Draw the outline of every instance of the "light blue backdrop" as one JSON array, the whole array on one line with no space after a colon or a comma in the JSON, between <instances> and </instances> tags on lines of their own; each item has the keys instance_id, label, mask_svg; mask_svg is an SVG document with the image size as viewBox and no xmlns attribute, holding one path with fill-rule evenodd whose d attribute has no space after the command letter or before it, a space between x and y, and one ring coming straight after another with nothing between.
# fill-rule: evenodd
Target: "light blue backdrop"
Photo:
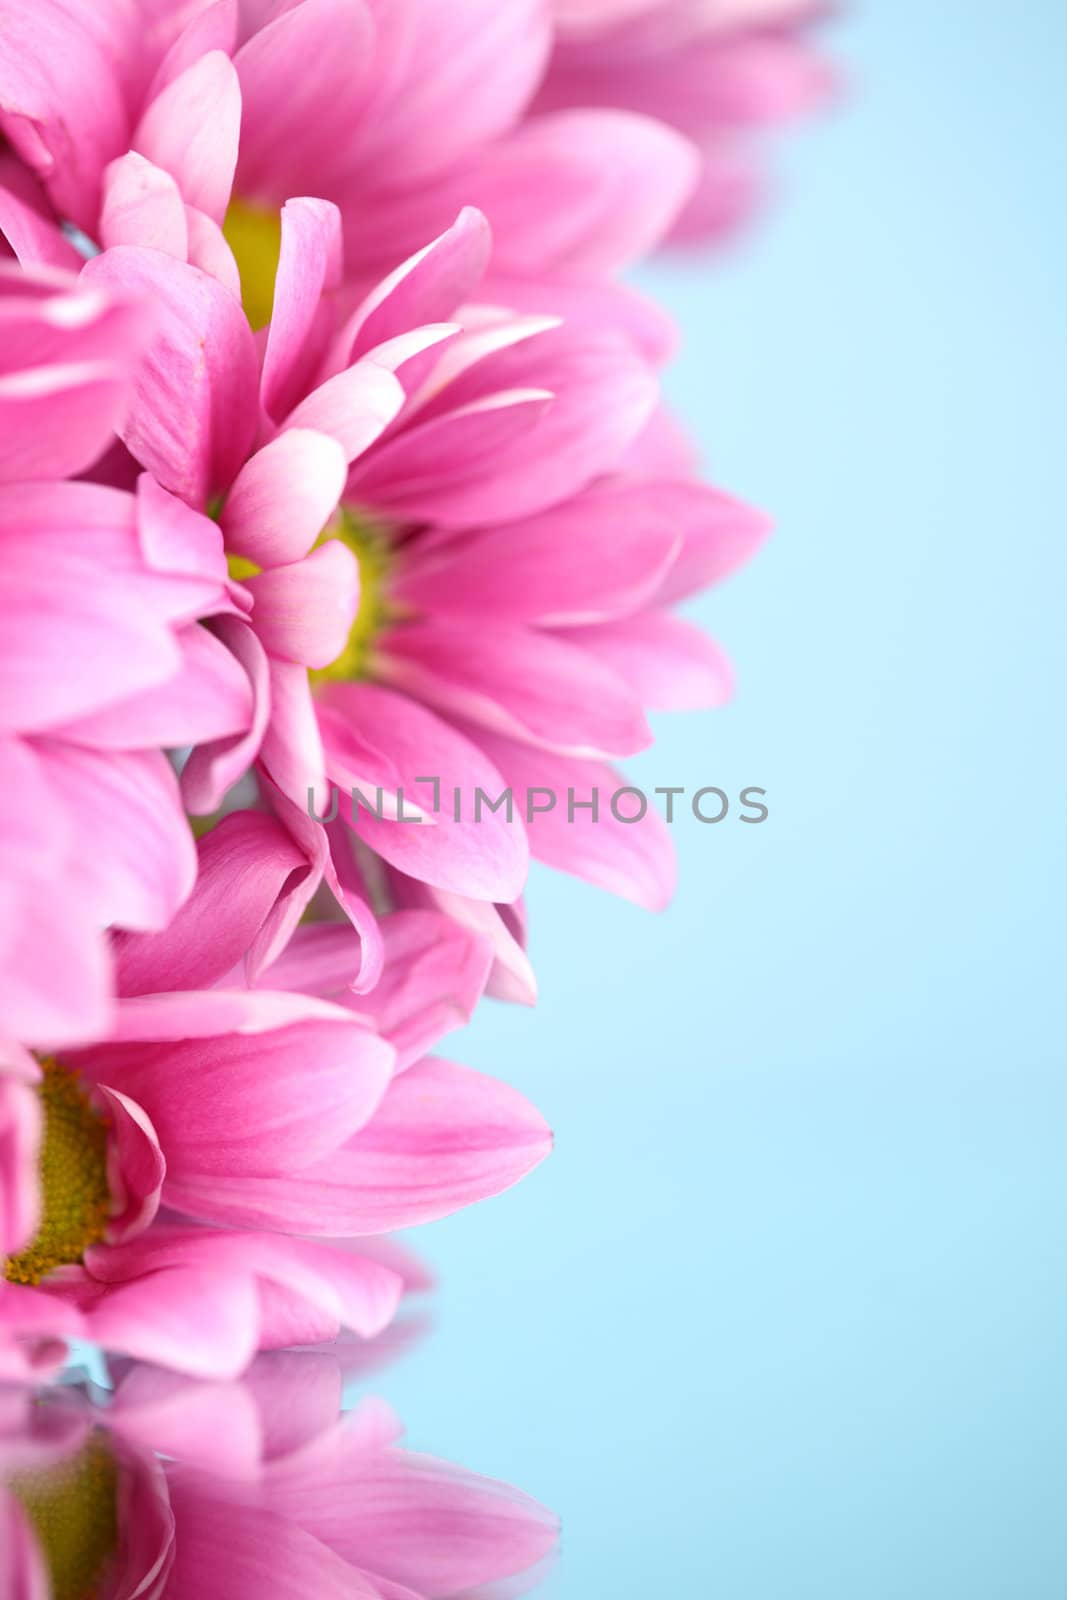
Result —
<instances>
[{"instance_id":1,"label":"light blue backdrop","mask_svg":"<svg viewBox=\"0 0 1067 1600\"><path fill-rule=\"evenodd\" d=\"M741 692L726 713L661 721L658 751L635 767L649 783L764 784L774 809L764 827L678 828L683 883L675 907L659 921L563 879L539 877L530 896L543 1001L536 1016L492 1007L452 1053L511 1079L539 1102L559 1132L555 1157L515 1193L420 1235L442 1276L437 1337L376 1382L407 1418L414 1443L514 1481L560 1509L567 1523L563 1569L549 1592L583 1600L804 1600L1062 1600L1067 1593L1067 1383L1063 946L1065 395L1063 169L1067 10L1059 0L873 0L834 39L852 80L849 102L779 158L779 207L743 250L711 272L659 270L648 279L689 330L670 388L698 430L721 480L776 512L779 535L757 564L698 608L738 663Z\"/></svg>"}]
</instances>

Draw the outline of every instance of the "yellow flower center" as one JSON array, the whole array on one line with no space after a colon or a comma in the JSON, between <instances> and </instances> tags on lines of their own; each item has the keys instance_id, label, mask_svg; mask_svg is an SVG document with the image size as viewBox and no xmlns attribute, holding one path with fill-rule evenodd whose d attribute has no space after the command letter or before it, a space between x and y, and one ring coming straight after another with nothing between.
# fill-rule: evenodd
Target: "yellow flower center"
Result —
<instances>
[{"instance_id":1,"label":"yellow flower center","mask_svg":"<svg viewBox=\"0 0 1067 1600\"><path fill-rule=\"evenodd\" d=\"M274 300L276 274L280 256L281 240L281 221L279 210L250 204L235 198L230 203L223 224L223 233L235 257L240 277L243 305L250 324L255 331L266 326L271 318Z\"/></svg>"},{"instance_id":2,"label":"yellow flower center","mask_svg":"<svg viewBox=\"0 0 1067 1600\"><path fill-rule=\"evenodd\" d=\"M47 1469L14 1474L7 1484L25 1512L49 1575L52 1600L92 1600L99 1592L118 1546L117 1467L104 1434L93 1434L76 1458Z\"/></svg>"},{"instance_id":3,"label":"yellow flower center","mask_svg":"<svg viewBox=\"0 0 1067 1600\"><path fill-rule=\"evenodd\" d=\"M338 515L316 543L320 545L330 538L340 539L355 555L359 569L360 590L358 608L344 648L339 656L325 668L310 670L311 682L353 681L367 676L373 642L382 625L393 613L386 592L390 553L388 538L380 527L358 518L342 507Z\"/></svg>"},{"instance_id":4,"label":"yellow flower center","mask_svg":"<svg viewBox=\"0 0 1067 1600\"><path fill-rule=\"evenodd\" d=\"M41 1194L41 1221L36 1237L26 1249L5 1261L4 1277L14 1284L37 1285L58 1266L79 1263L88 1247L104 1239L110 1208L110 1194L107 1171L108 1125L92 1105L79 1076L50 1058L42 1062L43 1077L38 1087L44 1113L44 1128L39 1160L39 1178Z\"/></svg>"}]
</instances>

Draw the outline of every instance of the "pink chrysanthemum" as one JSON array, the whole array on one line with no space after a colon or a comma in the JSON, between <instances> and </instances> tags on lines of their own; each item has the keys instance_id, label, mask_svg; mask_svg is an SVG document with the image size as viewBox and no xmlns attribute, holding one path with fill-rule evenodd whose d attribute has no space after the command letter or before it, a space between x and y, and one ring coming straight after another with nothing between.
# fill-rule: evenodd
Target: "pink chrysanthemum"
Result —
<instances>
[{"instance_id":1,"label":"pink chrysanthemum","mask_svg":"<svg viewBox=\"0 0 1067 1600\"><path fill-rule=\"evenodd\" d=\"M541 1564L554 1552L559 1530L550 1512L512 1488L400 1447L400 1425L384 1404L371 1398L346 1415L339 1413L344 1367L333 1354L262 1356L241 1383L203 1384L137 1366L122 1372L107 1409L93 1405L80 1389L11 1397L0 1423L0 1593L26 1600L75 1594L148 1600L261 1600L266 1594L311 1600L441 1600L507 1581L509 1596L524 1592L509 1582Z\"/></svg>"},{"instance_id":2,"label":"pink chrysanthemum","mask_svg":"<svg viewBox=\"0 0 1067 1600\"><path fill-rule=\"evenodd\" d=\"M419 827L343 803L345 819L381 862L493 936L529 996L512 928L463 907L512 904L522 888L526 868L525 791L550 785L563 803L530 829L535 854L653 907L669 896L674 868L667 832L651 810L639 826L584 813L574 825L564 811L569 791L618 785L605 764L650 742L643 708L719 703L729 680L721 654L666 608L743 560L764 533L763 519L696 481L656 416L656 374L630 338L586 316L575 325L512 313L479 300L490 245L486 220L471 209L342 318L329 290L340 280L338 214L322 201L296 200L286 205L274 305L259 373L250 327L231 293L196 267L156 250L116 245L86 265L86 278L150 296L166 320L141 372L123 436L137 460L196 506L213 502L240 583L233 595L245 612L214 625L247 668L260 705L250 736L195 752L183 779L193 809L211 810L253 755L290 808L323 810L326 789L414 796L424 774L466 791L466 813L439 809ZM515 790L518 816L469 815L475 790L496 793ZM350 910L374 899L373 887L334 849L334 877L352 888Z\"/></svg>"},{"instance_id":3,"label":"pink chrysanthemum","mask_svg":"<svg viewBox=\"0 0 1067 1600\"><path fill-rule=\"evenodd\" d=\"M65 1338L91 1338L108 1348L206 1376L239 1372L258 1349L333 1338L342 1326L372 1336L392 1317L403 1284L388 1266L319 1240L374 1234L434 1218L509 1186L546 1155L550 1137L541 1119L515 1091L467 1069L423 1057L442 1032L468 1016L484 986L491 956L485 943L425 911L388 919L389 977L358 1013L298 991L329 987L339 952L313 926L293 927L305 902L306 862L283 828L264 814L237 812L202 841L197 890L165 933L122 937L116 948L119 997L107 1042L36 1056L9 1042L0 1053L0 1236L0 1373L14 1375L56 1362Z\"/></svg>"}]
</instances>

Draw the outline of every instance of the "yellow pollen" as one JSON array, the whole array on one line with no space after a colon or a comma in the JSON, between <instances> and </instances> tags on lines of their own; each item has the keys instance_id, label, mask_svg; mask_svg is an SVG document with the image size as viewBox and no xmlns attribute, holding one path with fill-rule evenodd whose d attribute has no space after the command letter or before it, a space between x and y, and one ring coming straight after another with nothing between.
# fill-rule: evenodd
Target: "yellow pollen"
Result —
<instances>
[{"instance_id":1,"label":"yellow pollen","mask_svg":"<svg viewBox=\"0 0 1067 1600\"><path fill-rule=\"evenodd\" d=\"M312 682L353 681L367 676L373 643L381 627L396 614L387 597L387 580L390 562L390 549L387 536L380 527L358 518L344 508L316 543L320 545L330 538L338 538L352 551L358 561L360 584L359 606L344 648L336 660L324 668L311 670L309 676Z\"/></svg>"},{"instance_id":2,"label":"yellow pollen","mask_svg":"<svg viewBox=\"0 0 1067 1600\"><path fill-rule=\"evenodd\" d=\"M249 578L257 576L261 573L262 569L258 564L251 560L238 554L227 554L227 565L230 578L239 583L243 583Z\"/></svg>"},{"instance_id":3,"label":"yellow pollen","mask_svg":"<svg viewBox=\"0 0 1067 1600\"><path fill-rule=\"evenodd\" d=\"M52 1600L91 1600L98 1595L118 1547L117 1468L105 1436L96 1432L74 1459L43 1470L13 1474L7 1485L24 1510L48 1572Z\"/></svg>"},{"instance_id":4,"label":"yellow pollen","mask_svg":"<svg viewBox=\"0 0 1067 1600\"><path fill-rule=\"evenodd\" d=\"M239 271L243 305L250 324L255 331L269 324L273 308L276 274L280 256L281 240L281 218L278 210L247 203L238 198L230 202L223 224L223 233L234 255Z\"/></svg>"},{"instance_id":5,"label":"yellow pollen","mask_svg":"<svg viewBox=\"0 0 1067 1600\"><path fill-rule=\"evenodd\" d=\"M90 1102L86 1089L76 1074L50 1058L42 1061L43 1076L38 1088L44 1113L44 1128L39 1160L41 1219L37 1235L27 1249L7 1259L3 1276L11 1283L38 1285L54 1268L80 1262L87 1248L104 1239L111 1205L107 1171L108 1125Z\"/></svg>"}]
</instances>

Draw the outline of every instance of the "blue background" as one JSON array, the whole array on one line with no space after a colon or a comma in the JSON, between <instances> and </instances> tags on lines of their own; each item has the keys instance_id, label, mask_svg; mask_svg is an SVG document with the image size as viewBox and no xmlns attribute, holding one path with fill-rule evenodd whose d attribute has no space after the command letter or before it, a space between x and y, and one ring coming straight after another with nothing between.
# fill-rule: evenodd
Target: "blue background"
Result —
<instances>
[{"instance_id":1,"label":"blue background","mask_svg":"<svg viewBox=\"0 0 1067 1600\"><path fill-rule=\"evenodd\" d=\"M1055 293L1064 278L1063 167L1067 10L1059 0L872 0L830 37L852 82L839 110L777 151L777 206L741 249L712 267L658 268L645 279L688 330L669 384L723 483L774 511L779 533L757 563L696 608L738 664L737 701L723 713L660 720L657 750L632 767L645 782L766 786L773 812L765 826L677 827L682 889L661 920L541 872L530 896L542 1001L536 1015L492 1006L450 1053L508 1078L538 1102L559 1132L555 1157L512 1194L419 1234L418 1245L441 1272L436 1335L374 1383L405 1416L413 1443L522 1485L565 1516L563 1567L544 1592L589 1600L672 1595L730 1600L1062 1600L1067 1593L1065 1076L1063 1039L1064 321Z\"/></svg>"}]
</instances>

